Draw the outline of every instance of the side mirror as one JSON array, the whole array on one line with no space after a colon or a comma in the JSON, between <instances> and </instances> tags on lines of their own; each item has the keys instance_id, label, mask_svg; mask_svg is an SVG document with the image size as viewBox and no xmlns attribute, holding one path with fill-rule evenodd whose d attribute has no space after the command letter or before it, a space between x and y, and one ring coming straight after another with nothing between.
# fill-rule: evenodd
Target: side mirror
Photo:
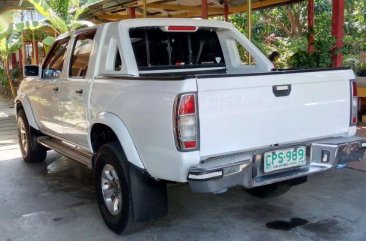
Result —
<instances>
[{"instance_id":1,"label":"side mirror","mask_svg":"<svg viewBox=\"0 0 366 241\"><path fill-rule=\"evenodd\" d=\"M39 74L39 66L37 65L25 65L24 68L24 76L27 77L31 77L38 76Z\"/></svg>"}]
</instances>

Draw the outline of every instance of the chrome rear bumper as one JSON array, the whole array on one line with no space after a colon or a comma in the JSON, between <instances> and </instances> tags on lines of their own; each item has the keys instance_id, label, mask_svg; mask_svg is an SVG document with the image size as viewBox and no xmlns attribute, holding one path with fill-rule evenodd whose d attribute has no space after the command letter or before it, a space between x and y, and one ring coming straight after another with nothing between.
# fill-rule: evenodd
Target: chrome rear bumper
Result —
<instances>
[{"instance_id":1,"label":"chrome rear bumper","mask_svg":"<svg viewBox=\"0 0 366 241\"><path fill-rule=\"evenodd\" d=\"M363 158L366 148L366 139L359 137L330 138L308 142L297 143L290 145L273 147L241 153L211 158L196 166L191 167L188 174L188 182L193 192L215 193L223 191L230 187L241 185L246 188L251 188L294 179L326 171L336 167L345 167L348 161L359 161ZM271 150L284 149L296 146L306 146L307 164L303 166L285 169L267 174L263 172L263 154Z\"/></svg>"}]
</instances>

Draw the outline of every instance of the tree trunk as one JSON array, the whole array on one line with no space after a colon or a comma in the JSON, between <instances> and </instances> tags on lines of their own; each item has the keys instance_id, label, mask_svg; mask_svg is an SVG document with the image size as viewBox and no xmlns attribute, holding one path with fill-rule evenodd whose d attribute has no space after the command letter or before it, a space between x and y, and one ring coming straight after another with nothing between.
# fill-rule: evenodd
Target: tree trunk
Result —
<instances>
[{"instance_id":1,"label":"tree trunk","mask_svg":"<svg viewBox=\"0 0 366 241\"><path fill-rule=\"evenodd\" d=\"M289 22L287 25L285 22L278 18L274 16L272 16L266 12L263 12L263 15L266 20L270 19L269 23L274 26L279 28L289 37L293 39L300 37L303 35L303 26L302 22L304 22L301 18L301 8L296 7L292 6L287 6L283 8L287 16Z\"/></svg>"},{"instance_id":2,"label":"tree trunk","mask_svg":"<svg viewBox=\"0 0 366 241\"><path fill-rule=\"evenodd\" d=\"M4 64L6 76L7 76L11 91L13 98L15 98L17 94L14 84L12 80L12 79L9 68L9 64L8 59L5 59Z\"/></svg>"},{"instance_id":3,"label":"tree trunk","mask_svg":"<svg viewBox=\"0 0 366 241\"><path fill-rule=\"evenodd\" d=\"M271 24L277 27L278 27L283 31L284 31L287 36L291 37L292 34L290 29L288 28L287 27L283 22L276 20L278 19L274 17L265 12L263 12L264 17L270 20Z\"/></svg>"},{"instance_id":4,"label":"tree trunk","mask_svg":"<svg viewBox=\"0 0 366 241\"><path fill-rule=\"evenodd\" d=\"M22 74L23 77L24 75L24 65L28 64L26 62L26 45L25 41L24 30L21 34L21 40L22 46L20 52L21 50L22 56L22 60L21 60L23 65L21 70Z\"/></svg>"}]
</instances>

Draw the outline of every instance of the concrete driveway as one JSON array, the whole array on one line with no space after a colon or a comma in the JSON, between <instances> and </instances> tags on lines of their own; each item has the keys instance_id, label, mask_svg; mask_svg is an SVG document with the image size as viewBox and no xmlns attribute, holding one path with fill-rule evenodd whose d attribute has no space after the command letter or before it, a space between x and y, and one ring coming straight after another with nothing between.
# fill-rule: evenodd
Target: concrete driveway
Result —
<instances>
[{"instance_id":1,"label":"concrete driveway","mask_svg":"<svg viewBox=\"0 0 366 241\"><path fill-rule=\"evenodd\" d=\"M310 178L308 183L295 187L288 193L280 197L268 200L263 200L252 197L240 188L233 188L223 195L193 194L186 185L171 185L168 190L170 211L168 216L152 222L142 232L127 236L118 236L111 232L104 224L97 208L93 186L93 175L91 171L72 161L53 152L50 152L45 163L25 164L20 158L4 159L7 151L2 151L0 165L0 228L1 240L256 240L260 241L281 240L366 240L366 177L364 172L348 169L338 170Z\"/></svg>"},{"instance_id":2,"label":"concrete driveway","mask_svg":"<svg viewBox=\"0 0 366 241\"><path fill-rule=\"evenodd\" d=\"M151 240L256 240L260 241L285 240L332 240L366 241L366 172L350 169L335 170L318 176L310 177L307 183L293 188L290 192L280 197L267 200L258 199L249 195L239 187L231 189L226 193L219 195L192 193L187 185L172 185L168 187L169 205L169 215L149 223L144 231L128 236L118 236L111 232L104 224L97 207L93 185L93 173L86 168L54 152L49 152L45 163L27 164L22 162L16 141L14 116L0 119L0 240Z\"/></svg>"}]
</instances>

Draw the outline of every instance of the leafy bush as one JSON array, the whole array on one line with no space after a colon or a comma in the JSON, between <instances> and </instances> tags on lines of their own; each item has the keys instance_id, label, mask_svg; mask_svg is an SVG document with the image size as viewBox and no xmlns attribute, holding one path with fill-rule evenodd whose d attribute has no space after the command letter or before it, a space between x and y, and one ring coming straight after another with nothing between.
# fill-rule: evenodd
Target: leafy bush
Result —
<instances>
[{"instance_id":1,"label":"leafy bush","mask_svg":"<svg viewBox=\"0 0 366 241\"><path fill-rule=\"evenodd\" d=\"M344 64L344 66L350 67L354 70L355 74L359 76L366 77L366 42L365 37L352 36L348 35L344 37L344 47L345 45L343 52L345 56L343 64Z\"/></svg>"},{"instance_id":2,"label":"leafy bush","mask_svg":"<svg viewBox=\"0 0 366 241\"><path fill-rule=\"evenodd\" d=\"M360 63L358 70L356 72L357 75L362 77L366 77L366 62L361 62L363 63Z\"/></svg>"},{"instance_id":3,"label":"leafy bush","mask_svg":"<svg viewBox=\"0 0 366 241\"><path fill-rule=\"evenodd\" d=\"M17 67L12 70L11 71L11 76L12 80L19 80L20 76L21 78L21 73L19 67Z\"/></svg>"},{"instance_id":4,"label":"leafy bush","mask_svg":"<svg viewBox=\"0 0 366 241\"><path fill-rule=\"evenodd\" d=\"M316 39L314 43L315 49L314 53L310 54L305 50L300 50L293 54L289 59L289 63L292 68L324 68L332 66L332 56L334 52L339 50L332 49L336 40L332 37L328 37L328 38L317 40Z\"/></svg>"},{"instance_id":5,"label":"leafy bush","mask_svg":"<svg viewBox=\"0 0 366 241\"><path fill-rule=\"evenodd\" d=\"M361 53L360 56L361 56L359 59L355 58L349 58L344 61L344 65L352 68L357 76L364 77L366 77L366 58L366 53ZM362 58L363 54L365 57L365 58Z\"/></svg>"}]
</instances>

